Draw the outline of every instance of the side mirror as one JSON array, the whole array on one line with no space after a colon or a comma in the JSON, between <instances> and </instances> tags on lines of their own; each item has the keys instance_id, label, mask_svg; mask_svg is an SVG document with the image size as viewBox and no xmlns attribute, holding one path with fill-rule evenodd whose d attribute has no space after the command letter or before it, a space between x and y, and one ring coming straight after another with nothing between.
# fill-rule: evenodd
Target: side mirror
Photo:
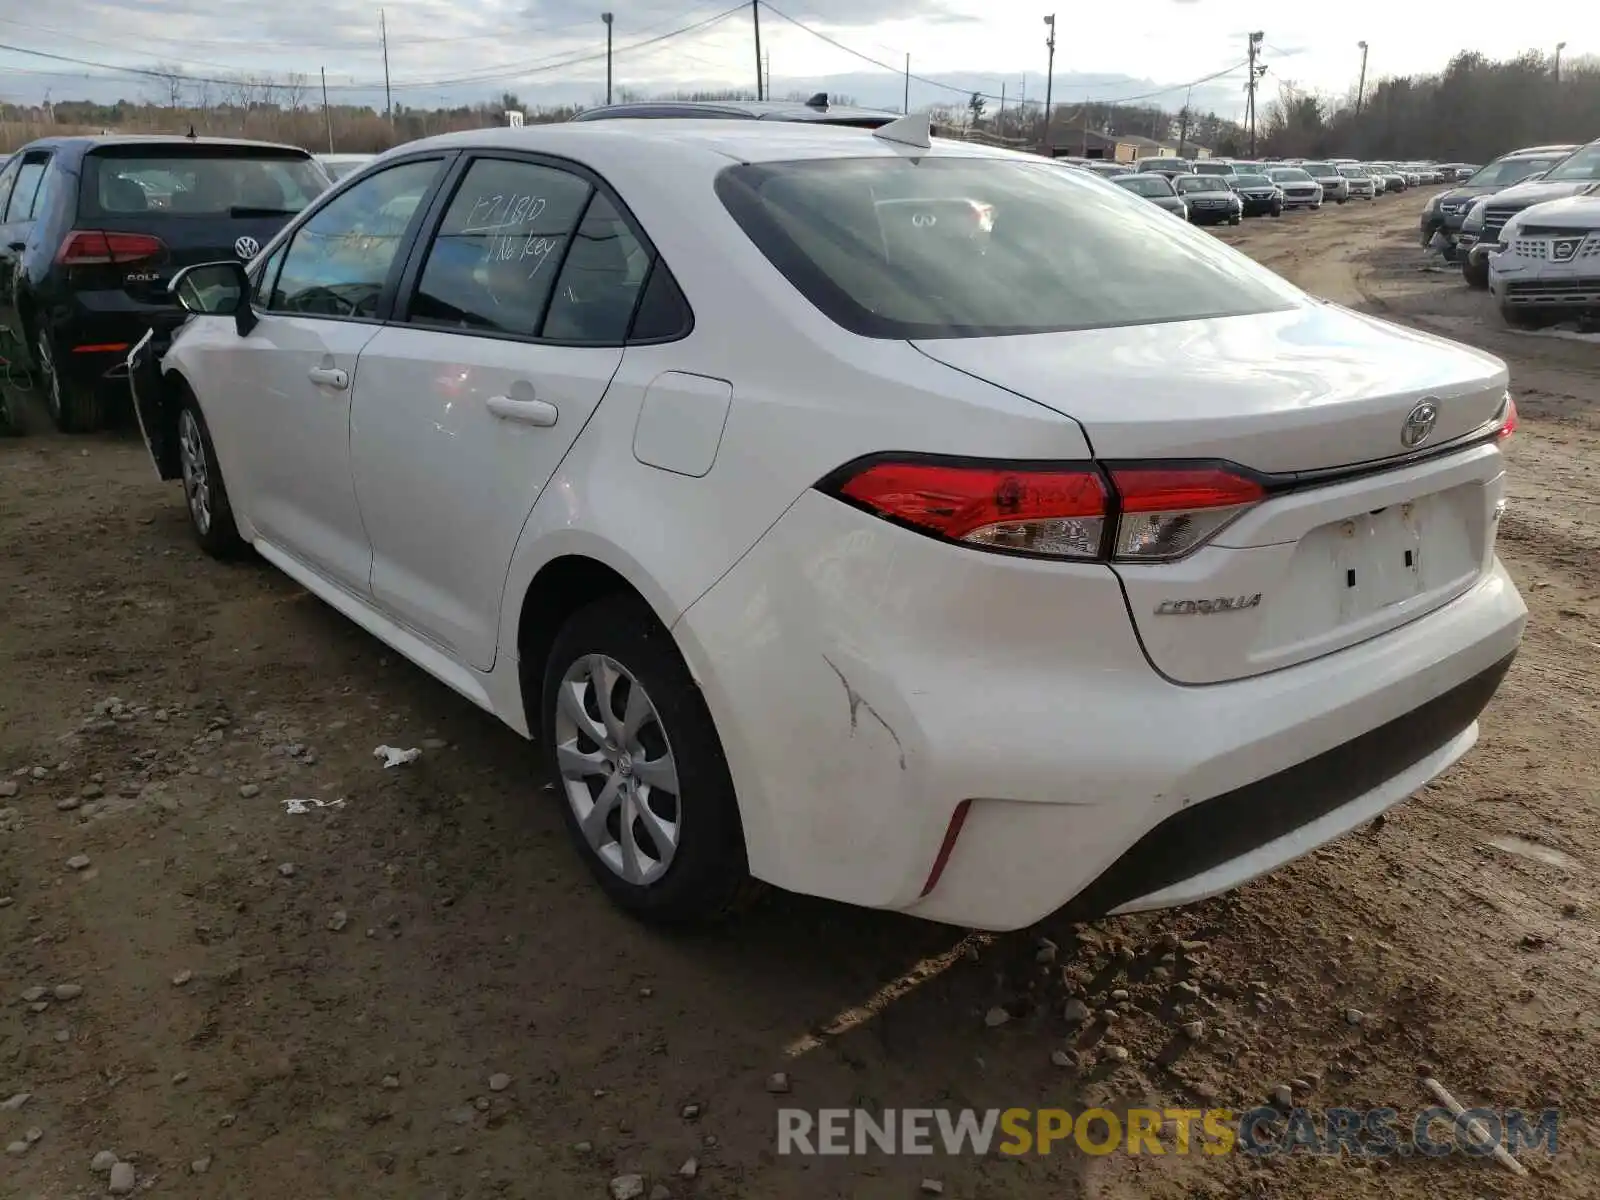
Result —
<instances>
[{"instance_id":1,"label":"side mirror","mask_svg":"<svg viewBox=\"0 0 1600 1200\"><path fill-rule=\"evenodd\" d=\"M168 291L182 310L194 315L233 315L240 336L247 336L257 324L257 318L249 302L250 284L243 264L235 260L190 265L179 271L169 285Z\"/></svg>"}]
</instances>

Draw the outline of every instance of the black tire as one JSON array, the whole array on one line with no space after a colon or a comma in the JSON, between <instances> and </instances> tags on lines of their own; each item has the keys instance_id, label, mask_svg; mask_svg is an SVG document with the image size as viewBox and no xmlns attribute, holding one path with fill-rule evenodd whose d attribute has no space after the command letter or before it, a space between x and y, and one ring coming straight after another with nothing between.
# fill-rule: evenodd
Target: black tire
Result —
<instances>
[{"instance_id":1,"label":"black tire","mask_svg":"<svg viewBox=\"0 0 1600 1200\"><path fill-rule=\"evenodd\" d=\"M1346 198L1337 198L1335 202L1339 205L1343 205L1347 202Z\"/></svg>"},{"instance_id":2,"label":"black tire","mask_svg":"<svg viewBox=\"0 0 1600 1200\"><path fill-rule=\"evenodd\" d=\"M1487 262L1481 258L1475 263L1470 253L1462 258L1461 265L1463 279L1469 287L1475 290L1487 290L1489 283L1489 270Z\"/></svg>"},{"instance_id":3,"label":"black tire","mask_svg":"<svg viewBox=\"0 0 1600 1200\"><path fill-rule=\"evenodd\" d=\"M177 439L185 504L191 528L201 549L211 557L225 560L243 557L250 548L239 533L209 430L198 403L192 395L186 395L177 417ZM202 469L197 476L196 465Z\"/></svg>"},{"instance_id":4,"label":"black tire","mask_svg":"<svg viewBox=\"0 0 1600 1200\"><path fill-rule=\"evenodd\" d=\"M34 335L32 353L39 376L45 405L54 425L62 433L91 433L103 427L106 415L105 394L95 385L81 385L63 377L57 367L61 360L48 329L41 327Z\"/></svg>"},{"instance_id":5,"label":"black tire","mask_svg":"<svg viewBox=\"0 0 1600 1200\"><path fill-rule=\"evenodd\" d=\"M747 906L762 890L749 874L743 830L733 783L711 715L669 634L644 603L633 595L612 595L575 612L558 633L545 666L541 690L541 742L555 777L563 818L581 857L610 899L633 916L659 925L680 926L713 923ZM680 795L646 796L632 800L676 828L676 844L662 872L649 882L627 880L590 844L568 791L569 785L598 796L597 781L622 775L636 788L630 759L572 782L561 776L558 724L564 679L599 654L626 673L611 690L611 713L620 717L636 683L654 711L640 726L634 742L652 751L645 762L670 754ZM598 832L622 856L620 806ZM630 822L635 843L643 835L655 867L663 861L662 852L640 820ZM601 720L596 688L588 685L580 702L591 723ZM609 759L600 740L580 736L569 740L581 752Z\"/></svg>"},{"instance_id":6,"label":"black tire","mask_svg":"<svg viewBox=\"0 0 1600 1200\"><path fill-rule=\"evenodd\" d=\"M1228 224L1232 226L1236 226L1240 224L1242 219L1240 215L1231 215L1228 220Z\"/></svg>"}]
</instances>

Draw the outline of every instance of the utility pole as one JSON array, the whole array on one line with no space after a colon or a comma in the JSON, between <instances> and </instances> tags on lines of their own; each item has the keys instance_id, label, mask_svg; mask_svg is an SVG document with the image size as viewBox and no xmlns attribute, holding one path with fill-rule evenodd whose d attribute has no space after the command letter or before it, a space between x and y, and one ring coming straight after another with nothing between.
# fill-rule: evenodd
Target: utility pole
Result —
<instances>
[{"instance_id":1,"label":"utility pole","mask_svg":"<svg viewBox=\"0 0 1600 1200\"><path fill-rule=\"evenodd\" d=\"M772 88L771 69L770 52L765 55L764 64L765 93L768 98L771 98Z\"/></svg>"},{"instance_id":2,"label":"utility pole","mask_svg":"<svg viewBox=\"0 0 1600 1200\"><path fill-rule=\"evenodd\" d=\"M1004 137L1004 121L1006 101L1006 83L1003 79L1001 86L999 112L996 121L996 130L998 135Z\"/></svg>"},{"instance_id":3,"label":"utility pole","mask_svg":"<svg viewBox=\"0 0 1600 1200\"><path fill-rule=\"evenodd\" d=\"M905 54L905 69L903 103L903 113L909 115L909 97L910 75L911 57L909 53Z\"/></svg>"},{"instance_id":4,"label":"utility pole","mask_svg":"<svg viewBox=\"0 0 1600 1200\"><path fill-rule=\"evenodd\" d=\"M764 99L763 60L761 45L759 13L760 0L751 0L751 9L753 22L755 54L757 73L757 101Z\"/></svg>"},{"instance_id":5,"label":"utility pole","mask_svg":"<svg viewBox=\"0 0 1600 1200\"><path fill-rule=\"evenodd\" d=\"M393 131L394 125L394 115L390 82L389 63L387 47L386 20L384 10L380 7L380 29L385 77L386 115Z\"/></svg>"},{"instance_id":6,"label":"utility pole","mask_svg":"<svg viewBox=\"0 0 1600 1200\"><path fill-rule=\"evenodd\" d=\"M612 103L613 85L613 12L602 12L601 17L606 29L606 102L608 106Z\"/></svg>"},{"instance_id":7,"label":"utility pole","mask_svg":"<svg viewBox=\"0 0 1600 1200\"><path fill-rule=\"evenodd\" d=\"M1563 41L1557 44L1555 51L1554 62L1554 74L1555 82L1559 85L1561 77L1561 55L1567 43Z\"/></svg>"},{"instance_id":8,"label":"utility pole","mask_svg":"<svg viewBox=\"0 0 1600 1200\"><path fill-rule=\"evenodd\" d=\"M1368 49L1368 43L1364 40L1357 43L1362 55L1355 114L1359 116L1362 110L1364 98L1364 84L1367 67Z\"/></svg>"},{"instance_id":9,"label":"utility pole","mask_svg":"<svg viewBox=\"0 0 1600 1200\"><path fill-rule=\"evenodd\" d=\"M328 99L325 66L321 70L321 77L323 109L328 140L328 149L330 154L334 153L334 136Z\"/></svg>"},{"instance_id":10,"label":"utility pole","mask_svg":"<svg viewBox=\"0 0 1600 1200\"><path fill-rule=\"evenodd\" d=\"M1258 31L1248 34L1248 62L1249 74L1247 84L1248 97L1247 102L1247 115L1250 158L1255 159L1257 152L1257 116L1256 95L1259 76L1266 72L1266 67L1256 65L1260 46L1264 38L1264 32Z\"/></svg>"},{"instance_id":11,"label":"utility pole","mask_svg":"<svg viewBox=\"0 0 1600 1200\"><path fill-rule=\"evenodd\" d=\"M1048 52L1047 67L1047 87L1045 100L1043 145L1046 154L1053 157L1052 134L1053 63L1055 47L1055 13L1042 18L1049 30L1046 43Z\"/></svg>"},{"instance_id":12,"label":"utility pole","mask_svg":"<svg viewBox=\"0 0 1600 1200\"><path fill-rule=\"evenodd\" d=\"M1186 100L1180 116L1180 137L1177 155L1180 159L1185 157L1186 141L1191 113L1192 87L1186 91Z\"/></svg>"}]
</instances>

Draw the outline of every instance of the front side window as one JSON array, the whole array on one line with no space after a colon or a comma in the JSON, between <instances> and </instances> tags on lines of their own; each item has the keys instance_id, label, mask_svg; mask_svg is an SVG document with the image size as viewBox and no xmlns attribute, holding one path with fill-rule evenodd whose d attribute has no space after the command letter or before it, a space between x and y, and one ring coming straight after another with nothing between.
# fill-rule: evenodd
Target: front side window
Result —
<instances>
[{"instance_id":1,"label":"front side window","mask_svg":"<svg viewBox=\"0 0 1600 1200\"><path fill-rule=\"evenodd\" d=\"M270 307L271 292L287 249L287 243L281 246L265 261L256 270L251 292L252 306L263 310Z\"/></svg>"},{"instance_id":2,"label":"front side window","mask_svg":"<svg viewBox=\"0 0 1600 1200\"><path fill-rule=\"evenodd\" d=\"M728 167L718 177L715 190L735 220L775 267L820 310L853 333L886 338L981 337L1186 320L1292 308L1300 296L1291 286L1214 241L1181 226L1154 206L1129 205L1089 176L1014 159L934 156L853 158L747 164Z\"/></svg>"},{"instance_id":3,"label":"front side window","mask_svg":"<svg viewBox=\"0 0 1600 1200\"><path fill-rule=\"evenodd\" d=\"M413 215L442 169L440 159L402 163L367 178L319 209L294 234L267 308L273 311L305 315L371 319L377 316L380 297Z\"/></svg>"},{"instance_id":4,"label":"front side window","mask_svg":"<svg viewBox=\"0 0 1600 1200\"><path fill-rule=\"evenodd\" d=\"M48 155L29 155L22 161L4 216L5 223L25 222L32 219L37 209L36 201L42 189L42 184L49 162Z\"/></svg>"},{"instance_id":5,"label":"front side window","mask_svg":"<svg viewBox=\"0 0 1600 1200\"><path fill-rule=\"evenodd\" d=\"M1600 141L1579 149L1552 168L1546 176L1546 181L1600 181Z\"/></svg>"},{"instance_id":6,"label":"front side window","mask_svg":"<svg viewBox=\"0 0 1600 1200\"><path fill-rule=\"evenodd\" d=\"M592 189L585 179L561 169L515 160L479 159L467 171L433 241L409 313L410 322L531 337L539 332L571 239L585 211ZM595 258L618 248L614 243L592 250Z\"/></svg>"}]
</instances>

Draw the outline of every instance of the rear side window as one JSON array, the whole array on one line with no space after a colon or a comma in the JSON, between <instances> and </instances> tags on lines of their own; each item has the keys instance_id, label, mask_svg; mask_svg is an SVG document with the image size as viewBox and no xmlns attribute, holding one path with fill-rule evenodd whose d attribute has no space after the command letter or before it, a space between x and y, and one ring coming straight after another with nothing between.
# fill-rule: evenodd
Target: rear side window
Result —
<instances>
[{"instance_id":1,"label":"rear side window","mask_svg":"<svg viewBox=\"0 0 1600 1200\"><path fill-rule=\"evenodd\" d=\"M38 207L37 201L43 190L43 182L49 163L49 156L44 154L31 154L24 157L16 177L16 181L5 210L4 223L24 222L32 219L36 214Z\"/></svg>"},{"instance_id":2,"label":"rear side window","mask_svg":"<svg viewBox=\"0 0 1600 1200\"><path fill-rule=\"evenodd\" d=\"M574 236L549 306L541 334L546 339L618 345L625 340L638 298L650 268L650 253L638 240L607 196L595 193Z\"/></svg>"},{"instance_id":3,"label":"rear side window","mask_svg":"<svg viewBox=\"0 0 1600 1200\"><path fill-rule=\"evenodd\" d=\"M1295 304L1300 293L1263 269L1142 201L1089 176L1019 159L888 156L737 165L720 173L715 188L730 213L765 256L805 297L841 326L865 336L901 339L993 336L1186 320L1284 309Z\"/></svg>"},{"instance_id":4,"label":"rear side window","mask_svg":"<svg viewBox=\"0 0 1600 1200\"><path fill-rule=\"evenodd\" d=\"M217 218L298 213L326 188L326 178L309 156L286 154L268 149L243 151L232 147L211 147L202 143L192 147L177 147L133 153L118 145L86 156L79 204L83 217L144 215Z\"/></svg>"},{"instance_id":5,"label":"rear side window","mask_svg":"<svg viewBox=\"0 0 1600 1200\"><path fill-rule=\"evenodd\" d=\"M376 317L382 291L413 216L441 170L440 160L422 160L392 166L360 181L313 214L293 235L268 306L278 312L363 319Z\"/></svg>"},{"instance_id":6,"label":"rear side window","mask_svg":"<svg viewBox=\"0 0 1600 1200\"><path fill-rule=\"evenodd\" d=\"M409 316L413 323L480 330L530 337L539 331L572 237L588 204L591 188L586 180L567 171L534 163L482 158L470 166L431 245ZM605 253L620 248L608 244Z\"/></svg>"}]
</instances>

